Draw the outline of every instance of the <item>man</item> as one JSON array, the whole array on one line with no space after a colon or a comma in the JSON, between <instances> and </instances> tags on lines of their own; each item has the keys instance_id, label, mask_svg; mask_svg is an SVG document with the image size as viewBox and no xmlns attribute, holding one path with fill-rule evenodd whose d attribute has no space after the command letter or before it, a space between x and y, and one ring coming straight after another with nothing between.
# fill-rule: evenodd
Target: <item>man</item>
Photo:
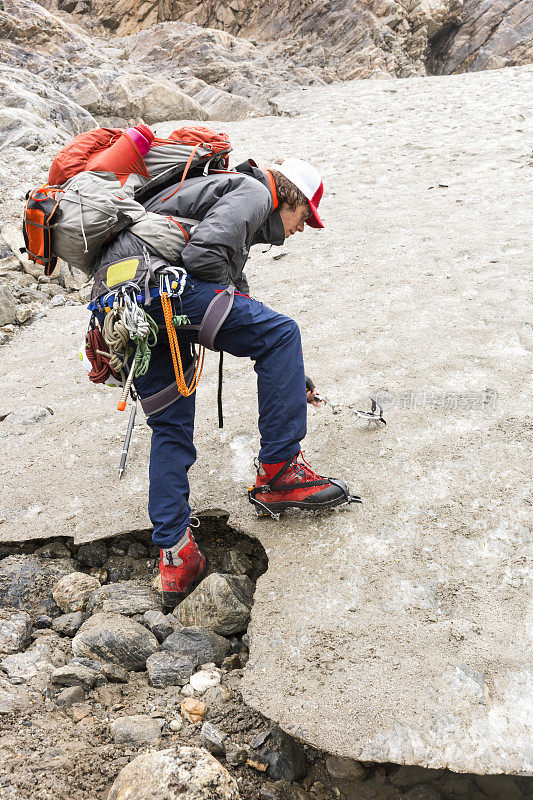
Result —
<instances>
[{"instance_id":1,"label":"man","mask_svg":"<svg viewBox=\"0 0 533 800\"><path fill-rule=\"evenodd\" d=\"M304 230L305 223L315 228L324 228L317 210L324 190L319 173L307 162L291 157L268 171L260 170L252 160L240 165L232 172L220 172L187 179L177 191L170 187L145 202L146 210L199 221L181 255L181 264L189 275L175 313L185 314L193 325L199 325L213 299L229 285L236 287L233 306L214 339L215 349L253 360L258 382L260 447L256 484L249 498L260 512L276 514L290 507L318 510L349 502L348 488L342 481L321 478L300 457L300 443L306 433L307 402L315 402L314 393L307 392L300 334L297 323L251 298L243 270L251 245L259 243L282 244L286 238ZM194 541L189 524L190 518L188 471L197 457L193 441L195 394L182 396L146 419L152 430L150 465L149 515L154 526L153 540L159 547L164 606L174 607L202 577L206 560ZM176 383L161 303L158 298L152 301L149 312L159 326L159 341L153 349L148 373L134 382L141 401ZM100 257L98 267L131 254L136 236L125 230ZM195 333L180 334L179 347L184 370L192 364Z\"/></svg>"}]
</instances>

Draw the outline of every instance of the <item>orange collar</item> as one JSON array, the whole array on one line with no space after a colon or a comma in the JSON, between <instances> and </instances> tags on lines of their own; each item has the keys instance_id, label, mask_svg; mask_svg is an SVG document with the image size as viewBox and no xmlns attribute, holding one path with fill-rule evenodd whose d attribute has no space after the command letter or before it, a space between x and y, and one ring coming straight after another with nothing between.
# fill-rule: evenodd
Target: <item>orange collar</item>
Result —
<instances>
[{"instance_id":1,"label":"orange collar","mask_svg":"<svg viewBox=\"0 0 533 800\"><path fill-rule=\"evenodd\" d=\"M273 211L278 207L278 199L274 179L270 171L266 170L265 169L265 173L267 177L271 191L273 200Z\"/></svg>"}]
</instances>

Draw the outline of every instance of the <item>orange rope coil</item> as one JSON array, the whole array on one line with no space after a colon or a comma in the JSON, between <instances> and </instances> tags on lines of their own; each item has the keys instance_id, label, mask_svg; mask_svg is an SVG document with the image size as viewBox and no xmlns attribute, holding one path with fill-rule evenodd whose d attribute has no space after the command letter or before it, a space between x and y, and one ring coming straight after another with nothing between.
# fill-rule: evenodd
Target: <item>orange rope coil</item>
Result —
<instances>
[{"instance_id":1,"label":"orange rope coil","mask_svg":"<svg viewBox=\"0 0 533 800\"><path fill-rule=\"evenodd\" d=\"M160 296L167 331L169 339L171 353L178 390L182 396L187 397L193 394L197 387L202 373L204 363L205 351L204 347L200 345L199 354L191 384L187 387L184 374L176 331L172 321L173 313L171 300L167 292L162 292Z\"/></svg>"}]
</instances>

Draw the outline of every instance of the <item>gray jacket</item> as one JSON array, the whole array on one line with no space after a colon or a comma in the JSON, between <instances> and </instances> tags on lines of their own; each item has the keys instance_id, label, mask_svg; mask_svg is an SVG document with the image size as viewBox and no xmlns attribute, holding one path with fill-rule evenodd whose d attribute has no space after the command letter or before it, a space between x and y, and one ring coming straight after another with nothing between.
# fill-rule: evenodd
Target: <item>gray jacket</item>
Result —
<instances>
[{"instance_id":1,"label":"gray jacket","mask_svg":"<svg viewBox=\"0 0 533 800\"><path fill-rule=\"evenodd\" d=\"M283 244L285 238L283 226L278 210L273 210L273 198L266 175L252 163L244 162L231 173L213 173L203 177L193 177L186 180L177 193L170 197L177 185L169 187L145 203L146 210L162 214L201 220L181 254L182 265L188 273L200 279L225 285L234 284L238 290L248 293L248 284L243 270L251 246L256 243ZM127 257L142 244L135 235L126 230L112 241L98 259L96 267Z\"/></svg>"}]
</instances>

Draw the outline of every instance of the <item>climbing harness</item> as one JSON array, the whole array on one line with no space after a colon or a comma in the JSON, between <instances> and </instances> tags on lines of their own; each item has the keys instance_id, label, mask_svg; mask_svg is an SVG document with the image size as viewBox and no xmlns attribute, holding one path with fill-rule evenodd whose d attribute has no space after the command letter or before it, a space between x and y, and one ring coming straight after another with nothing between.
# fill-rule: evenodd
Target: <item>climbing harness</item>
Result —
<instances>
[{"instance_id":1,"label":"climbing harness","mask_svg":"<svg viewBox=\"0 0 533 800\"><path fill-rule=\"evenodd\" d=\"M386 422L383 416L383 409L380 403L371 397L371 411L366 411L355 410L355 414L360 418L367 421L371 424L372 423L382 423L386 426Z\"/></svg>"},{"instance_id":2,"label":"climbing harness","mask_svg":"<svg viewBox=\"0 0 533 800\"><path fill-rule=\"evenodd\" d=\"M362 503L361 497L350 493L346 484L342 481L317 475L305 459L301 452L285 462L281 468L268 483L258 487L252 486L248 488L248 498L255 508L258 517L271 517L279 521L281 513L290 507L306 509L306 504L298 501L284 501L268 504L259 500L258 495L269 493L290 492L296 488L303 489L314 487L333 485L341 489L343 495L321 504L319 510L330 508L343 504ZM304 478L296 483L280 483L281 478L294 467L298 467ZM309 475L315 475L319 479L305 480ZM296 462L299 456L303 464ZM256 468L259 469L259 465L256 459Z\"/></svg>"}]
</instances>

